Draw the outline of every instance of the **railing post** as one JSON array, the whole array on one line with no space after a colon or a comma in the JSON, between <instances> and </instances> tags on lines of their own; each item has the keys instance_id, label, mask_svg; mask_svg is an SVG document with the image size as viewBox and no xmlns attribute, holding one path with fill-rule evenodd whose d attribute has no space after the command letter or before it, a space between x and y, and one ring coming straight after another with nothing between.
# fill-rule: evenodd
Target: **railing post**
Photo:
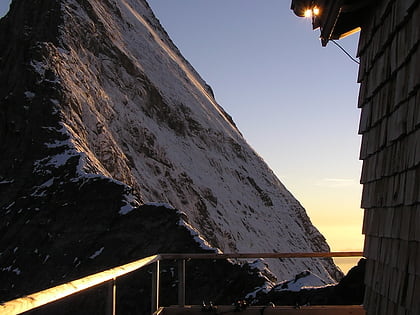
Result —
<instances>
[{"instance_id":1,"label":"railing post","mask_svg":"<svg viewBox=\"0 0 420 315\"><path fill-rule=\"evenodd\" d=\"M181 259L179 260L178 261L178 305L183 307L184 305L185 307L185 267L186 263L185 259Z\"/></svg>"},{"instance_id":2,"label":"railing post","mask_svg":"<svg viewBox=\"0 0 420 315\"><path fill-rule=\"evenodd\" d=\"M153 265L152 278L152 295L151 308L151 312L152 314L158 310L159 306L159 293L160 289L159 287L160 266L160 262L159 260Z\"/></svg>"},{"instance_id":3,"label":"railing post","mask_svg":"<svg viewBox=\"0 0 420 315\"><path fill-rule=\"evenodd\" d=\"M110 282L109 280L108 289L108 297L107 314L110 315L116 315L116 278L113 278Z\"/></svg>"}]
</instances>

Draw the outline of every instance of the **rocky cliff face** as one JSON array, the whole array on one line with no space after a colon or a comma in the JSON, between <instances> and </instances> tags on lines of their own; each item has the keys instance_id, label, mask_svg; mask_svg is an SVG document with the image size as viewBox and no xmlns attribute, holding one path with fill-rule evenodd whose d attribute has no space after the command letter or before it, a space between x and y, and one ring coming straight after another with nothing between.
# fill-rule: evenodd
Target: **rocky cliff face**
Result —
<instances>
[{"instance_id":1,"label":"rocky cliff face","mask_svg":"<svg viewBox=\"0 0 420 315\"><path fill-rule=\"evenodd\" d=\"M290 194L264 162L245 141L230 117L216 102L209 87L181 55L159 23L145 0L14 0L9 14L0 21L0 161L0 270L11 282L1 284L5 291L22 292L15 285L32 279L34 272L46 270L51 262L85 270L82 263L92 255L88 250L100 249L104 235L113 235L116 222L126 222L124 217L134 215L147 220L150 215L138 210L137 205L152 202L163 202L183 211L188 224L199 233L211 247L227 252L238 251L244 252L329 251L325 240L312 224L298 201ZM329 282L339 275L331 261L296 260L268 262L271 270L279 279L286 279L307 268ZM129 252L123 248L125 239L115 230L115 239L112 243L119 259L100 266L124 262L150 254L149 250ZM141 238L148 229L131 225L118 231ZM28 259L38 261L36 270L22 262ZM157 224L155 232L165 235L165 231ZM155 244L152 248L157 251L164 249ZM173 251L182 251L182 246L175 246ZM57 283L58 272L50 280Z\"/></svg>"}]
</instances>

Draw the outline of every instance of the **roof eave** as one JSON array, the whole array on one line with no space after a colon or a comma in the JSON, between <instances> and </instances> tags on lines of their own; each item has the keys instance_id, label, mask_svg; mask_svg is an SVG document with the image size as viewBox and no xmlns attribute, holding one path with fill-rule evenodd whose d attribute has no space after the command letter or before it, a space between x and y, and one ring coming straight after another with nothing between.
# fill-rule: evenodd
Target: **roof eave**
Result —
<instances>
[{"instance_id":1,"label":"roof eave","mask_svg":"<svg viewBox=\"0 0 420 315\"><path fill-rule=\"evenodd\" d=\"M349 34L354 33L355 30L360 30L368 7L375 1L373 0L292 0L291 8L297 16L303 17L306 10L316 7L320 8L320 15L312 17L313 27L315 29L319 27L321 32L320 36L321 40L322 46L326 46L329 40L342 38Z\"/></svg>"}]
</instances>

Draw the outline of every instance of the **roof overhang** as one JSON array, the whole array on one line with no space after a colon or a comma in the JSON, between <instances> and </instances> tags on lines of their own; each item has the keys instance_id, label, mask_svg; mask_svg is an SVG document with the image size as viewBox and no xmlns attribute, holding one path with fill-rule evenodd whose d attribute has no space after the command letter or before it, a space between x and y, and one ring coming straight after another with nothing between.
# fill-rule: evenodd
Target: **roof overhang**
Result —
<instances>
[{"instance_id":1,"label":"roof overhang","mask_svg":"<svg viewBox=\"0 0 420 315\"><path fill-rule=\"evenodd\" d=\"M320 28L322 45L326 46L329 40L334 39L339 39L358 31L362 26L367 9L374 0L292 0L291 8L297 16L302 17L306 16L305 14L308 10L313 11L317 8L317 12L311 16L314 29Z\"/></svg>"}]
</instances>

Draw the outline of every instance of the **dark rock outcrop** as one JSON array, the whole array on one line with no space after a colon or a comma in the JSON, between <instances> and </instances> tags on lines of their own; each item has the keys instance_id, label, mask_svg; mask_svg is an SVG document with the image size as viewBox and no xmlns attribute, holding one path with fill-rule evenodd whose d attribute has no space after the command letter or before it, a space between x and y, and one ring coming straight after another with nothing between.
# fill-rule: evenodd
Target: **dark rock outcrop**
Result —
<instances>
[{"instance_id":1,"label":"dark rock outcrop","mask_svg":"<svg viewBox=\"0 0 420 315\"><path fill-rule=\"evenodd\" d=\"M58 285L101 270L105 270L156 253L204 253L209 251L202 248L192 237L190 231L178 223L184 218L178 211L161 206L142 206L123 216L116 216L104 210L100 216L73 216L64 210L57 213L54 222L48 223L46 218L40 213L32 218L31 223L22 227L21 233L29 239L21 240L27 247L16 247L16 251L3 253L5 263L19 267L19 272L12 270L0 282L1 300L9 300L24 294L29 294L41 289ZM214 261L199 260L186 262L187 303L200 304L204 300L211 300L219 304L229 304L264 284L265 279L259 275L259 271L246 266L235 265L225 261ZM150 266L121 278L117 280L118 296L118 311L124 314L145 314L150 310L151 292L151 282ZM95 314L104 313L107 306L107 294L108 286L105 284L69 298L63 301L56 302L31 313L36 314ZM161 305L177 304L177 261L163 261L161 265Z\"/></svg>"},{"instance_id":2,"label":"dark rock outcrop","mask_svg":"<svg viewBox=\"0 0 420 315\"><path fill-rule=\"evenodd\" d=\"M266 294L260 294L254 303L260 305L268 305L268 303L273 303L276 305L290 305L294 306L305 305L359 305L363 304L365 288L364 280L366 259L362 258L356 266L350 269L346 276L343 277L338 284L319 288L307 289L303 289L297 292L272 290Z\"/></svg>"}]
</instances>

